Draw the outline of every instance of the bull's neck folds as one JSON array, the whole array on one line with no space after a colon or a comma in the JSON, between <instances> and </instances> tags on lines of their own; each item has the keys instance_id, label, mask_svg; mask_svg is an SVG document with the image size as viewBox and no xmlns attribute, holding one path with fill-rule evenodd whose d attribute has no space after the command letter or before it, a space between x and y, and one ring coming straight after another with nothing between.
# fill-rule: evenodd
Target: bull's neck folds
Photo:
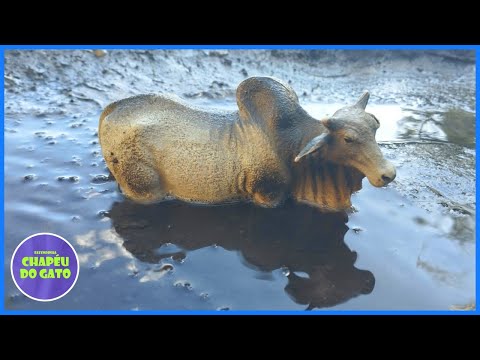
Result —
<instances>
[{"instance_id":1,"label":"bull's neck folds","mask_svg":"<svg viewBox=\"0 0 480 360\"><path fill-rule=\"evenodd\" d=\"M295 164L294 169L292 196L298 201L307 203L329 210L348 210L351 206L351 195L355 192L361 189L364 175L354 168L336 164L322 160L317 156L312 155Z\"/></svg>"}]
</instances>

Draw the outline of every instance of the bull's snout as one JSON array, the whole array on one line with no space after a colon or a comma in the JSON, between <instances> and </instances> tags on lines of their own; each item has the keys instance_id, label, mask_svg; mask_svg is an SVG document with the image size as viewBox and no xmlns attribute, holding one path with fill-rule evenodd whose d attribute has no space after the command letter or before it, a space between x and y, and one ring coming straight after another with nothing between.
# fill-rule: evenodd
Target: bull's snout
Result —
<instances>
[{"instance_id":1,"label":"bull's snout","mask_svg":"<svg viewBox=\"0 0 480 360\"><path fill-rule=\"evenodd\" d=\"M383 183L381 186L385 186L387 185L395 179L396 175L396 170L392 163L387 163L387 167L386 168L381 176L381 179Z\"/></svg>"},{"instance_id":2,"label":"bull's snout","mask_svg":"<svg viewBox=\"0 0 480 360\"><path fill-rule=\"evenodd\" d=\"M368 179L371 184L376 187L383 187L389 184L395 179L396 175L396 170L393 164L387 161L382 162L382 166L376 168L376 171L369 173L370 172L365 172Z\"/></svg>"}]
</instances>

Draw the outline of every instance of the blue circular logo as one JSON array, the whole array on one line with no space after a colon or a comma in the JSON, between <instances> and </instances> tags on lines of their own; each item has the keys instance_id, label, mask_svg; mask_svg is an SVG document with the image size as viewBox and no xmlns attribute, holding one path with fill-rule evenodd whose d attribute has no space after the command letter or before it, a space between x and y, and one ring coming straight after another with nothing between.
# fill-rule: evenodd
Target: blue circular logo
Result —
<instances>
[{"instance_id":1,"label":"blue circular logo","mask_svg":"<svg viewBox=\"0 0 480 360\"><path fill-rule=\"evenodd\" d=\"M18 245L13 254L11 262L11 272L13 280L18 289L25 295L33 300L42 301L52 301L60 298L67 294L73 287L77 280L79 273L79 261L75 250L69 242L60 236L52 233L40 233L29 236Z\"/></svg>"}]
</instances>

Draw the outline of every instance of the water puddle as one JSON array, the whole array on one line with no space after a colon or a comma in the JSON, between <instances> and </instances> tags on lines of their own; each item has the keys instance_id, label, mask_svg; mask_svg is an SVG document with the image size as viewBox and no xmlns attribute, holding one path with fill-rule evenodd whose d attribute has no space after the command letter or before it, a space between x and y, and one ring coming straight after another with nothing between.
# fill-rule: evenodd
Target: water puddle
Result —
<instances>
[{"instance_id":1,"label":"water puddle","mask_svg":"<svg viewBox=\"0 0 480 360\"><path fill-rule=\"evenodd\" d=\"M475 270L474 225L464 216L430 213L414 205L391 188L377 190L364 181L364 189L352 197L356 212L349 214L324 214L305 205L288 204L280 209L265 209L246 204L218 207L200 207L174 202L143 206L126 201L108 176L97 140L97 118L20 117L5 119L5 305L7 309L181 309L229 310L250 309L443 309L475 303ZM10 278L9 261L15 247L25 237L36 232L55 232L70 240L79 254L81 269L77 285L68 295L52 303L35 302L21 295ZM424 124L422 131L436 139L467 143L473 140L458 129L458 119L471 118L464 112L430 114L415 112L389 105L380 105L369 108L383 122L378 135L379 140L403 139L410 123L418 129L418 122L404 120L409 116L418 118L430 116L432 120ZM305 106L312 115L319 117L330 114L339 107L335 105ZM430 130L427 123L437 126Z\"/></svg>"}]
</instances>

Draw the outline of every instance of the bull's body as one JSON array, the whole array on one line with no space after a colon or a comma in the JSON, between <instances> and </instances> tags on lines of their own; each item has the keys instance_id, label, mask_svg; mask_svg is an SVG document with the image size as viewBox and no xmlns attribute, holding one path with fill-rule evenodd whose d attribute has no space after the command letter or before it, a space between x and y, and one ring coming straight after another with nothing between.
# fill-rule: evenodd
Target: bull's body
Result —
<instances>
[{"instance_id":1,"label":"bull's body","mask_svg":"<svg viewBox=\"0 0 480 360\"><path fill-rule=\"evenodd\" d=\"M141 95L119 101L108 106L100 117L99 134L100 142L107 165L127 197L139 202L153 202L173 198L197 203L214 204L250 200L263 206L275 207L288 197L336 210L350 207L350 195L360 188L363 174L351 166L329 160L324 150L314 152L303 161L294 162L301 149L306 149L314 136L329 133L325 124L309 116L301 107L293 90L271 78L251 78L244 81L237 90L238 111L230 112L207 111L193 107L179 99L157 95Z\"/></svg>"}]
</instances>

